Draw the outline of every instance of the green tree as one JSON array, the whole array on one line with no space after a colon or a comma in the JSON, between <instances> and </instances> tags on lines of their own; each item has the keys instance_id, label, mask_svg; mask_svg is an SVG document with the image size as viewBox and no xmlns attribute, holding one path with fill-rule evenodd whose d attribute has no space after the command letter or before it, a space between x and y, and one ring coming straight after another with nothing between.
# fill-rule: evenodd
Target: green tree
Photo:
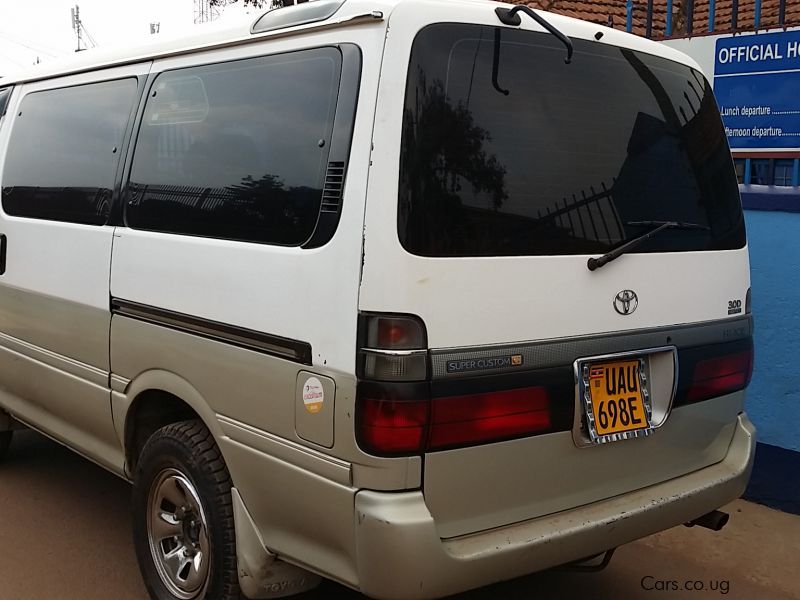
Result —
<instances>
[{"instance_id":1,"label":"green tree","mask_svg":"<svg viewBox=\"0 0 800 600\"><path fill-rule=\"evenodd\" d=\"M468 105L460 102L454 103L447 95L442 81L436 79L430 84L421 69L416 78L416 86L407 98L403 124L404 130L401 157L402 188L407 192L400 200L400 222L408 225L410 244L415 247L424 246L435 255L447 255L453 247L460 248L474 244L480 246L479 240L492 234L486 223L494 221L484 215L476 220L474 216L479 209L463 202L464 198L470 197L468 190L472 189L473 194L486 193L491 199L490 213L497 214L508 196L505 182L506 168L487 147L491 141L490 133L476 124Z\"/></svg>"}]
</instances>

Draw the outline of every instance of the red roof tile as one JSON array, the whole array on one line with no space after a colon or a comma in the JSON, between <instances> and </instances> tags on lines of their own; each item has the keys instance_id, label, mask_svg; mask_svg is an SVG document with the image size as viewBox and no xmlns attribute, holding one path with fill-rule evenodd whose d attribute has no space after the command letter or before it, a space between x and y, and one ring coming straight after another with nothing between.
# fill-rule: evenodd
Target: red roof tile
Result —
<instances>
[{"instance_id":1,"label":"red roof tile","mask_svg":"<svg viewBox=\"0 0 800 600\"><path fill-rule=\"evenodd\" d=\"M604 25L609 25L619 29L625 29L627 20L627 0L509 0L514 3L522 4ZM723 32L732 31L732 12L733 0L716 0L714 32ZM708 33L709 5L708 0L694 0L693 35ZM779 12L780 0L762 0L760 29L779 27ZM754 29L755 0L739 0L737 31L745 31ZM653 0L653 8L652 37L659 39L664 37L666 18L666 0ZM647 0L633 0L633 32L639 35L646 35ZM673 37L682 37L686 35L686 17L681 6L688 3L683 0L674 0L673 9ZM800 2L785 0L785 27L800 25Z\"/></svg>"}]
</instances>

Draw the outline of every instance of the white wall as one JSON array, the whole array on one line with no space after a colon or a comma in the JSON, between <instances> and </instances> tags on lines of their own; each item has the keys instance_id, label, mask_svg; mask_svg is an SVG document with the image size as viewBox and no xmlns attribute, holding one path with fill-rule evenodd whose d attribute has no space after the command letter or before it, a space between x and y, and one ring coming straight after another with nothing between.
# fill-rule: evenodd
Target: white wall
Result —
<instances>
[{"instance_id":1,"label":"white wall","mask_svg":"<svg viewBox=\"0 0 800 600\"><path fill-rule=\"evenodd\" d=\"M712 80L714 75L715 49L716 40L721 37L730 37L726 36L709 35L705 36L664 41L664 44L676 49L687 54L697 61L708 79Z\"/></svg>"}]
</instances>

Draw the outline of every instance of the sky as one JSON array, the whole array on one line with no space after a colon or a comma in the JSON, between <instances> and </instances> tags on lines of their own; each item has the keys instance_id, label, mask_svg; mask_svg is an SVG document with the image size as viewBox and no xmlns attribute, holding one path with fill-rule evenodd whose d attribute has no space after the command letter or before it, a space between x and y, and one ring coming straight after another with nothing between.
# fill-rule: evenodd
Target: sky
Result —
<instances>
[{"instance_id":1,"label":"sky","mask_svg":"<svg viewBox=\"0 0 800 600\"><path fill-rule=\"evenodd\" d=\"M74 52L77 46L76 36L72 28L70 9L77 4L80 8L80 17L86 29L100 47L131 45L150 39L150 23L160 22L160 35L169 36L190 33L194 26L194 0L0 0L0 76L22 69L28 69L38 60L42 62ZM221 18L227 20L245 11L239 2L224 9Z\"/></svg>"}]
</instances>

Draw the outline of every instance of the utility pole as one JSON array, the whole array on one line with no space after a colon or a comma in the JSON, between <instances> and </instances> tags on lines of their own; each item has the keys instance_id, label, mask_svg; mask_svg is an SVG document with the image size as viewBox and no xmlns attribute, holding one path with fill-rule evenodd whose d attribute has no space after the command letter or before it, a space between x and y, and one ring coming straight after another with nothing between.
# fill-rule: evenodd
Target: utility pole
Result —
<instances>
[{"instance_id":1,"label":"utility pole","mask_svg":"<svg viewBox=\"0 0 800 600\"><path fill-rule=\"evenodd\" d=\"M76 34L77 40L77 47L76 52L79 52L88 48L90 43L92 48L98 45L80 18L79 6L77 4L71 9L72 23L72 27ZM81 42L84 41L84 48L81 47Z\"/></svg>"},{"instance_id":2,"label":"utility pole","mask_svg":"<svg viewBox=\"0 0 800 600\"><path fill-rule=\"evenodd\" d=\"M77 38L77 47L76 52L80 52L82 50L81 45L81 25L79 11L79 6L76 4L71 10L72 23L72 27L76 34Z\"/></svg>"},{"instance_id":3,"label":"utility pole","mask_svg":"<svg viewBox=\"0 0 800 600\"><path fill-rule=\"evenodd\" d=\"M219 17L219 10L216 5L213 5L210 0L194 0L194 24L200 24L209 22Z\"/></svg>"}]
</instances>

